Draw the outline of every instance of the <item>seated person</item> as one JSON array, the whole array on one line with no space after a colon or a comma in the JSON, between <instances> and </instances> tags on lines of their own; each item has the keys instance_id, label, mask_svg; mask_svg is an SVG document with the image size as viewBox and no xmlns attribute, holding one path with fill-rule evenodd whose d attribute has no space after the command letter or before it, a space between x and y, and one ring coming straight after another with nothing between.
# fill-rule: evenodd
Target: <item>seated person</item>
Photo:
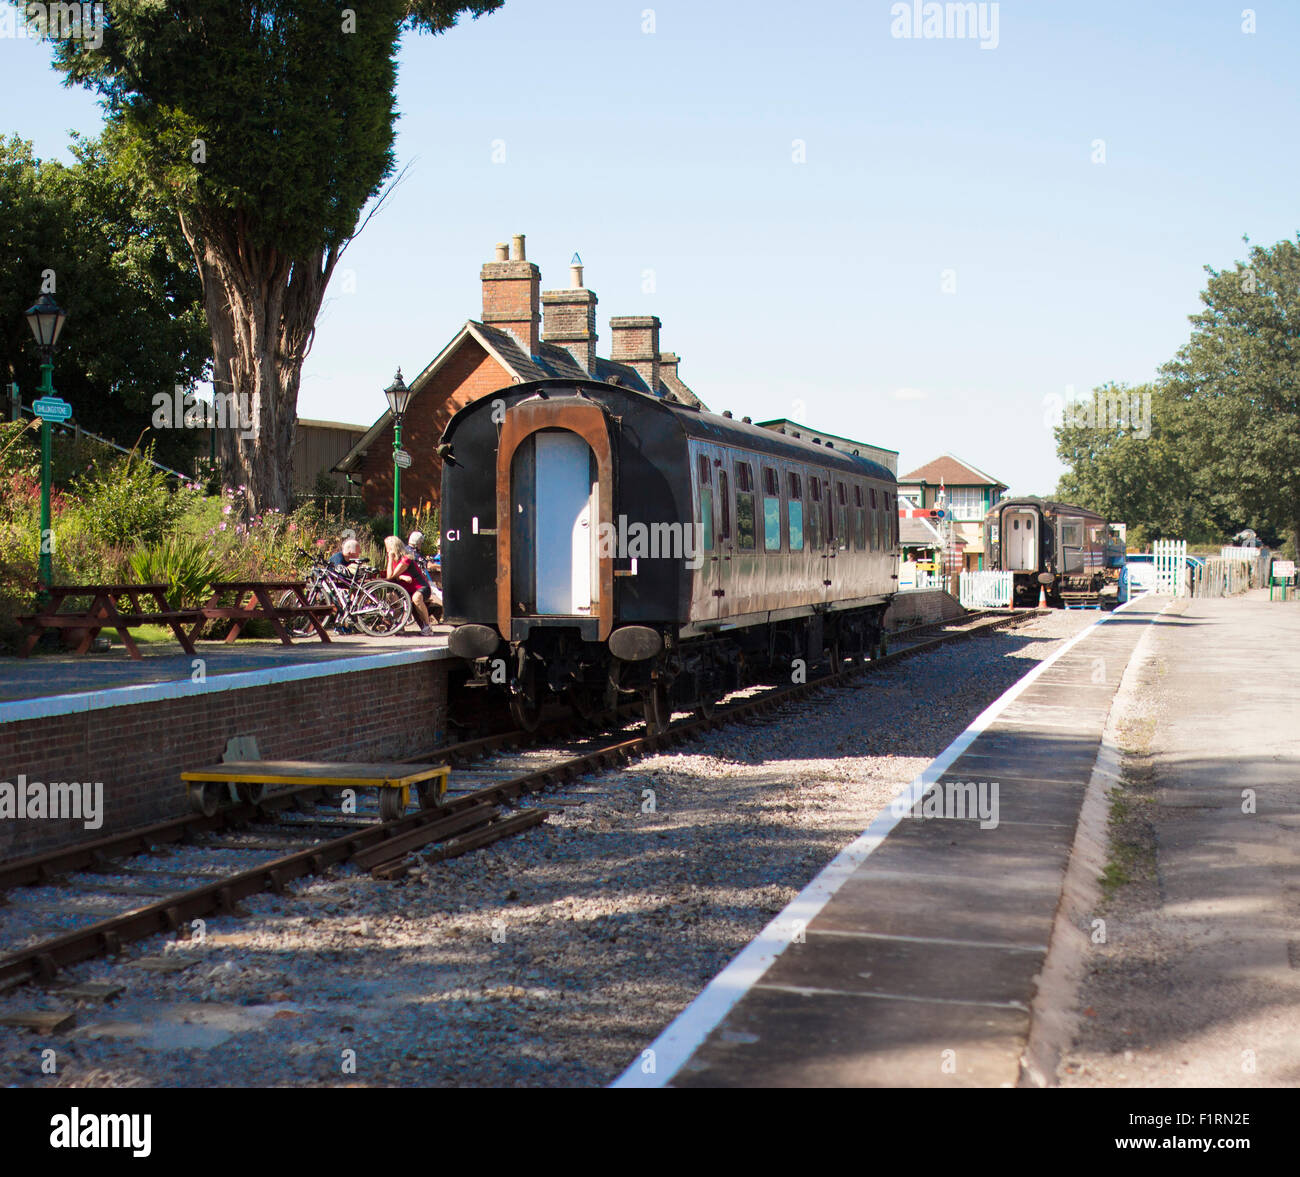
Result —
<instances>
[{"instance_id":1,"label":"seated person","mask_svg":"<svg viewBox=\"0 0 1300 1177\"><path fill-rule=\"evenodd\" d=\"M433 636L424 594L428 591L427 582L414 559L406 550L406 546L398 536L388 536L384 542L387 559L385 578L403 586L411 596L412 604L421 628L421 636Z\"/></svg>"},{"instance_id":2,"label":"seated person","mask_svg":"<svg viewBox=\"0 0 1300 1177\"><path fill-rule=\"evenodd\" d=\"M432 566L421 550L424 538L423 533L414 530L408 540L407 549L423 576L427 586L426 597L431 614L441 621L443 609L440 583L441 569L436 564ZM437 561L436 554L433 561Z\"/></svg>"},{"instance_id":3,"label":"seated person","mask_svg":"<svg viewBox=\"0 0 1300 1177\"><path fill-rule=\"evenodd\" d=\"M330 557L329 563L337 568L342 569L358 560L360 556L360 544L353 535L342 539L338 550Z\"/></svg>"}]
</instances>

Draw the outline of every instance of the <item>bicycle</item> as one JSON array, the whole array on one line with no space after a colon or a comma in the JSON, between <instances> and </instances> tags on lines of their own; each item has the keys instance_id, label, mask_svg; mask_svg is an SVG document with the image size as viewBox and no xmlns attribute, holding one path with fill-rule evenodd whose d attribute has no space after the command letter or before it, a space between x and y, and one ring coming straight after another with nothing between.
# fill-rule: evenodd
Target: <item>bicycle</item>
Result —
<instances>
[{"instance_id":1,"label":"bicycle","mask_svg":"<svg viewBox=\"0 0 1300 1177\"><path fill-rule=\"evenodd\" d=\"M309 604L325 604L334 607L332 623L336 630L354 624L370 637L386 637L401 632L411 618L412 599L404 586L378 578L378 572L363 559L357 561L350 567L333 565L318 555L298 548L297 555L312 562L305 577L305 595ZM307 613L296 613L289 619L289 630L295 636L309 636L313 629ZM286 592L280 599L280 607L291 609L301 604L294 593Z\"/></svg>"}]
</instances>

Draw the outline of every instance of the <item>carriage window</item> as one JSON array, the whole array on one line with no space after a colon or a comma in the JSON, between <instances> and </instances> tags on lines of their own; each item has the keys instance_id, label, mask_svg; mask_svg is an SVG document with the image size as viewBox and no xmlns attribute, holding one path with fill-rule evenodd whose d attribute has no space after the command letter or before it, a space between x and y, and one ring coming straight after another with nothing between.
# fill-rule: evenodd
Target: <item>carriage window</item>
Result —
<instances>
[{"instance_id":1,"label":"carriage window","mask_svg":"<svg viewBox=\"0 0 1300 1177\"><path fill-rule=\"evenodd\" d=\"M1083 526L1081 521L1077 520L1063 521L1062 530L1064 546L1068 548L1083 548Z\"/></svg>"},{"instance_id":2,"label":"carriage window","mask_svg":"<svg viewBox=\"0 0 1300 1177\"><path fill-rule=\"evenodd\" d=\"M721 506L721 524L720 531L722 540L727 543L731 538L731 512L728 473L722 469L719 473L719 498Z\"/></svg>"},{"instance_id":3,"label":"carriage window","mask_svg":"<svg viewBox=\"0 0 1300 1177\"><path fill-rule=\"evenodd\" d=\"M713 529L713 491L711 483L711 466L707 455L699 455L698 462L700 493L700 531L702 550L710 551L714 548Z\"/></svg>"},{"instance_id":4,"label":"carriage window","mask_svg":"<svg viewBox=\"0 0 1300 1177\"><path fill-rule=\"evenodd\" d=\"M809 488L811 504L808 515L807 521L808 541L811 547L815 549L821 546L822 517L821 512L821 483L815 476L810 479Z\"/></svg>"},{"instance_id":5,"label":"carriage window","mask_svg":"<svg viewBox=\"0 0 1300 1177\"><path fill-rule=\"evenodd\" d=\"M737 544L740 549L753 550L756 544L755 515L755 498L751 466L745 462L737 462L735 466L736 484L736 510Z\"/></svg>"},{"instance_id":6,"label":"carriage window","mask_svg":"<svg viewBox=\"0 0 1300 1177\"><path fill-rule=\"evenodd\" d=\"M860 485L854 485L854 522L855 544L858 550L866 550L867 546L866 529L866 519L865 500L863 489Z\"/></svg>"},{"instance_id":7,"label":"carriage window","mask_svg":"<svg viewBox=\"0 0 1300 1177\"><path fill-rule=\"evenodd\" d=\"M839 548L846 551L849 546L849 532L847 516L847 491L844 483L836 482L836 489L835 532L839 541Z\"/></svg>"},{"instance_id":8,"label":"carriage window","mask_svg":"<svg viewBox=\"0 0 1300 1177\"><path fill-rule=\"evenodd\" d=\"M801 480L798 474L791 472L788 476L788 493L789 545L791 551L801 551L803 547L803 509Z\"/></svg>"},{"instance_id":9,"label":"carriage window","mask_svg":"<svg viewBox=\"0 0 1300 1177\"><path fill-rule=\"evenodd\" d=\"M776 470L772 468L763 468L764 488L763 506L764 510L764 521L765 551L779 551L781 547L781 531L779 478Z\"/></svg>"}]
</instances>

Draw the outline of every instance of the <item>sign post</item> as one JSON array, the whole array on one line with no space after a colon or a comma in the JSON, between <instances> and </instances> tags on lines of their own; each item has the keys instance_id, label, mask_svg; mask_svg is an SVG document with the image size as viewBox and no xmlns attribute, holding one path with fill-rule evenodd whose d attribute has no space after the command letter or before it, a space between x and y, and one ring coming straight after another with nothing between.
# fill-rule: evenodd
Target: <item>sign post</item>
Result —
<instances>
[{"instance_id":1,"label":"sign post","mask_svg":"<svg viewBox=\"0 0 1300 1177\"><path fill-rule=\"evenodd\" d=\"M51 507L52 421L66 421L72 417L72 405L53 396L52 377L52 358L42 364L40 391L43 395L34 402L33 409L41 419L41 475L40 542L38 564L38 580L47 588L53 582L52 559L54 542L51 521Z\"/></svg>"}]
</instances>

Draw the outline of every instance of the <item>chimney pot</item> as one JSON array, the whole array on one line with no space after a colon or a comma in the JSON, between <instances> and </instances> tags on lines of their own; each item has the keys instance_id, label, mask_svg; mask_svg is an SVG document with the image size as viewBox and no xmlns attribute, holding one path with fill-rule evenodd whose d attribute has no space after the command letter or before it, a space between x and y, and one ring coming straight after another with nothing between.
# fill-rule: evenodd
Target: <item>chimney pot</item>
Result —
<instances>
[{"instance_id":1,"label":"chimney pot","mask_svg":"<svg viewBox=\"0 0 1300 1177\"><path fill-rule=\"evenodd\" d=\"M498 242L495 247L495 260L501 262L509 260L509 246L504 242Z\"/></svg>"},{"instance_id":2,"label":"chimney pot","mask_svg":"<svg viewBox=\"0 0 1300 1177\"><path fill-rule=\"evenodd\" d=\"M525 246L525 234L513 234L512 255L511 260L518 261L526 261Z\"/></svg>"}]
</instances>

